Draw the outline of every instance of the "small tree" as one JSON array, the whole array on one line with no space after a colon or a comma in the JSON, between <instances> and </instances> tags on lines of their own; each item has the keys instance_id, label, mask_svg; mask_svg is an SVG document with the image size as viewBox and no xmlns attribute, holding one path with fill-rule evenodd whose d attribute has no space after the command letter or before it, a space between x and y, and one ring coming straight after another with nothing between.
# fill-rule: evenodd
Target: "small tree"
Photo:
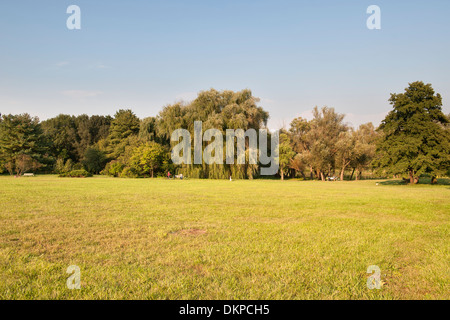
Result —
<instances>
[{"instance_id":1,"label":"small tree","mask_svg":"<svg viewBox=\"0 0 450 320\"><path fill-rule=\"evenodd\" d=\"M155 171L162 167L166 150L159 144L155 142L150 142L143 145L134 150L131 162L133 166L139 169L139 173L143 175L148 174L153 178Z\"/></svg>"},{"instance_id":2,"label":"small tree","mask_svg":"<svg viewBox=\"0 0 450 320\"><path fill-rule=\"evenodd\" d=\"M43 165L37 161L30 156L25 154L20 154L22 155L18 155L15 159L15 170L17 175L20 176L29 170L33 170L34 171L38 169Z\"/></svg>"},{"instance_id":3,"label":"small tree","mask_svg":"<svg viewBox=\"0 0 450 320\"><path fill-rule=\"evenodd\" d=\"M86 170L93 174L97 174L101 172L104 168L107 162L107 158L104 152L103 152L97 148L88 148L85 153L84 155L84 159L83 164Z\"/></svg>"}]
</instances>

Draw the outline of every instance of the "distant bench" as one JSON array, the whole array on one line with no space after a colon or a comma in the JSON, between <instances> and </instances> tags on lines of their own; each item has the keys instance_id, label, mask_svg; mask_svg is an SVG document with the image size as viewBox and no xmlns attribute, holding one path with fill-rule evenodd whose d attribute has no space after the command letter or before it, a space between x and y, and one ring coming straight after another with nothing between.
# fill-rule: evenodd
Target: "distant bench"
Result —
<instances>
[{"instance_id":1,"label":"distant bench","mask_svg":"<svg viewBox=\"0 0 450 320\"><path fill-rule=\"evenodd\" d=\"M24 173L23 176L26 177L34 177L35 176L34 173Z\"/></svg>"}]
</instances>

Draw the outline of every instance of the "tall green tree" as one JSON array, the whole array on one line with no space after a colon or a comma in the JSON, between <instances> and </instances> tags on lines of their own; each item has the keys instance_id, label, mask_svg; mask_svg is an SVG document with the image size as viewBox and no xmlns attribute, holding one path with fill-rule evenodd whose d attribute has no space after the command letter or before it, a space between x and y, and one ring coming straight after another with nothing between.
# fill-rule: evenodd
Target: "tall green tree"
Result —
<instances>
[{"instance_id":1,"label":"tall green tree","mask_svg":"<svg viewBox=\"0 0 450 320\"><path fill-rule=\"evenodd\" d=\"M109 127L113 117L107 116L99 116L95 115L90 117L84 114L76 117L68 115L62 115L46 120L41 123L45 136L48 142L50 154L55 158L65 161L69 159L76 163L81 162L84 158L85 153L88 148L95 145L101 140L107 138L109 134Z\"/></svg>"},{"instance_id":2,"label":"tall green tree","mask_svg":"<svg viewBox=\"0 0 450 320\"><path fill-rule=\"evenodd\" d=\"M353 169L351 177L352 180L355 171L357 171L356 176L356 180L360 179L363 171L368 169L371 165L371 163L375 156L376 152L376 144L378 137L378 135L372 123L362 124L354 133L355 139L355 145L354 156L350 165Z\"/></svg>"},{"instance_id":3,"label":"tall green tree","mask_svg":"<svg viewBox=\"0 0 450 320\"><path fill-rule=\"evenodd\" d=\"M200 92L195 100L188 104L184 103L177 103L173 105L166 106L159 114L157 118L157 134L169 143L171 135L173 131L180 128L187 129L191 134L192 143L194 136L194 121L203 121L203 130L214 128L220 130L224 135L227 129L253 129L258 130L266 127L269 115L262 107L258 106L259 99L252 96L251 90L244 90L236 92L227 90L223 91L219 91L213 89ZM229 178L230 174L234 178L250 178L254 176L256 170L254 165L239 165L235 163L234 165L208 165L204 163L196 165L184 165L178 170L187 176L202 178ZM203 147L206 147L207 143L203 141ZM248 141L246 141L246 148L248 145Z\"/></svg>"},{"instance_id":4,"label":"tall green tree","mask_svg":"<svg viewBox=\"0 0 450 320\"><path fill-rule=\"evenodd\" d=\"M80 157L77 151L76 145L79 141L77 130L76 120L74 116L60 114L56 117L46 120L41 123L44 134L49 144L49 150L51 155L55 158L61 158L65 160L70 159L75 162L79 162Z\"/></svg>"},{"instance_id":5,"label":"tall green tree","mask_svg":"<svg viewBox=\"0 0 450 320\"><path fill-rule=\"evenodd\" d=\"M30 169L37 170L42 164L44 155L46 151L43 134L38 118L33 118L28 114L13 115L3 115L0 124L0 160L11 175L15 172L18 176Z\"/></svg>"},{"instance_id":6,"label":"tall green tree","mask_svg":"<svg viewBox=\"0 0 450 320\"><path fill-rule=\"evenodd\" d=\"M119 110L115 115L115 116L111 123L110 129L110 133L107 140L107 148L110 158L116 159L125 151L126 147L130 144L128 140L138 136L140 128L140 119L130 110Z\"/></svg>"},{"instance_id":7,"label":"tall green tree","mask_svg":"<svg viewBox=\"0 0 450 320\"><path fill-rule=\"evenodd\" d=\"M139 133L140 125L140 121L138 117L129 109L125 110L121 110L117 111L111 124L110 131L110 137L113 141L117 139L118 140L122 140L126 138L131 135L135 135Z\"/></svg>"},{"instance_id":8,"label":"tall green tree","mask_svg":"<svg viewBox=\"0 0 450 320\"><path fill-rule=\"evenodd\" d=\"M93 147L91 147L86 150L84 157L83 164L86 170L91 173L93 174L97 174L101 172L104 168L106 164L107 160L105 153L97 148Z\"/></svg>"},{"instance_id":9,"label":"tall green tree","mask_svg":"<svg viewBox=\"0 0 450 320\"><path fill-rule=\"evenodd\" d=\"M112 119L112 117L108 116L101 116L95 115L90 117L86 115L81 115L75 118L77 138L74 142L76 151L77 151L78 159L83 160L86 152L88 148L93 146L97 144L100 140L107 138L109 134L109 130Z\"/></svg>"},{"instance_id":10,"label":"tall green tree","mask_svg":"<svg viewBox=\"0 0 450 320\"><path fill-rule=\"evenodd\" d=\"M328 175L332 174L336 166L337 142L342 132L346 132L348 128L343 121L345 115L335 112L334 108L323 107L321 110L316 106L313 110L313 114L314 118L309 122L309 129L305 135L304 139L306 142L307 149L302 153L304 161L310 165L316 173L316 176L320 179L324 181Z\"/></svg>"},{"instance_id":11,"label":"tall green tree","mask_svg":"<svg viewBox=\"0 0 450 320\"><path fill-rule=\"evenodd\" d=\"M449 121L442 111L442 98L440 94L436 94L431 85L419 81L411 83L404 93L392 94L389 100L393 108L380 125L379 130L382 134L378 147L379 156L374 163L389 173L397 174L408 173L410 183L417 183L421 174L426 173L436 176L446 172L450 164L450 132L445 128Z\"/></svg>"},{"instance_id":12,"label":"tall green tree","mask_svg":"<svg viewBox=\"0 0 450 320\"><path fill-rule=\"evenodd\" d=\"M308 132L312 129L309 121L301 117L293 119L290 125L289 133L292 143L292 147L294 152L296 152L296 155L291 162L290 167L301 174L304 179L305 177L304 171L307 167L309 169L310 177L312 180L314 171L311 163L308 162L310 146L311 146L311 142L308 138Z\"/></svg>"}]
</instances>

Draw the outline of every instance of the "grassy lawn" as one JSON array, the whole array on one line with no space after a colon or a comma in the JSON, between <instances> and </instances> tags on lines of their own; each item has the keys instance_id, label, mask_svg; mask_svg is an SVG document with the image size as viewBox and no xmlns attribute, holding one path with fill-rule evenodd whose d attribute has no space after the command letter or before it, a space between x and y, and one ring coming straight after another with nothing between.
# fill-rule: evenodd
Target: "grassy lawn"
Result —
<instances>
[{"instance_id":1,"label":"grassy lawn","mask_svg":"<svg viewBox=\"0 0 450 320\"><path fill-rule=\"evenodd\" d=\"M378 184L374 181L349 182L281 181L269 180L237 181L142 179L117 179L102 177L75 179L46 176L16 179L0 176L0 299L417 299L450 299L450 186ZM69 290L66 286L66 268L74 264L81 268L81 290ZM369 265L377 265L381 268L383 285L380 290L369 290L366 285Z\"/></svg>"}]
</instances>

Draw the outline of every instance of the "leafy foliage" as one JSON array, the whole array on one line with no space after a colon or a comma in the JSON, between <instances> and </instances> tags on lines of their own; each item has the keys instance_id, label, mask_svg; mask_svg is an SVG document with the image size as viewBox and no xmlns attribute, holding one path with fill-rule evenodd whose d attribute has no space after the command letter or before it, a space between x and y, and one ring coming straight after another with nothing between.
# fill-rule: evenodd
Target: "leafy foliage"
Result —
<instances>
[{"instance_id":1,"label":"leafy foliage","mask_svg":"<svg viewBox=\"0 0 450 320\"><path fill-rule=\"evenodd\" d=\"M132 156L131 161L132 166L137 169L137 173L140 175L145 175L149 174L153 179L155 171L161 168L163 162L164 156L167 152L163 147L155 142L151 142L143 145L135 149Z\"/></svg>"},{"instance_id":2,"label":"leafy foliage","mask_svg":"<svg viewBox=\"0 0 450 320\"><path fill-rule=\"evenodd\" d=\"M376 160L376 165L390 173L397 174L409 173L410 183L417 182L421 174L427 173L435 176L445 174L450 164L450 132L447 125L449 119L442 113L442 99L440 94L436 94L431 85L420 82L409 83L404 93L391 95L390 101L394 108L386 117L378 130L383 134L378 146L378 156Z\"/></svg>"},{"instance_id":3,"label":"leafy foliage","mask_svg":"<svg viewBox=\"0 0 450 320\"><path fill-rule=\"evenodd\" d=\"M279 155L279 163L281 179L284 180L284 175L286 171L290 168L291 161L292 159L295 155L295 153L292 148L288 135L284 133L282 133L281 135L280 133Z\"/></svg>"},{"instance_id":4,"label":"leafy foliage","mask_svg":"<svg viewBox=\"0 0 450 320\"><path fill-rule=\"evenodd\" d=\"M72 171L60 174L59 177L66 177L77 178L81 178L92 177L92 174L88 172L87 171L82 169L83 170L72 170Z\"/></svg>"},{"instance_id":5,"label":"leafy foliage","mask_svg":"<svg viewBox=\"0 0 450 320\"><path fill-rule=\"evenodd\" d=\"M203 121L203 131L212 128L219 129L225 137L226 129L266 129L269 113L258 105L259 99L253 96L250 90L235 91L210 89L199 93L196 99L189 103L181 102L165 106L157 116L140 119L129 109L120 109L114 116L62 115L41 122L27 114L0 116L0 173L5 170L19 175L28 170L52 171L64 175L74 171L85 170L93 175L99 173L116 177L144 177L165 176L168 171L194 178L227 179L251 179L258 176L260 164L249 164L249 142L246 138L245 164L208 165L204 163L175 166L170 157L172 131L183 128L191 133L191 150L193 154L194 121ZM420 175L427 174L434 180L439 175L450 175L450 116L442 113L442 99L429 84L414 82L401 94L392 94L390 99L393 109L377 130L370 122L354 130L343 121L345 116L328 107L314 108L313 118L309 121L300 117L293 120L289 130L281 130L279 150L279 175L282 179L296 175L323 180L338 174L343 181L347 172L351 171L350 180L356 175L357 180L361 178L363 172L378 170L379 174L410 174L410 181L417 182ZM209 142L203 142L203 150Z\"/></svg>"},{"instance_id":6,"label":"leafy foliage","mask_svg":"<svg viewBox=\"0 0 450 320\"><path fill-rule=\"evenodd\" d=\"M46 150L41 128L38 118L33 118L27 114L19 115L3 115L0 124L0 161L11 175L14 173L19 176L28 170L36 170L42 166Z\"/></svg>"},{"instance_id":7,"label":"leafy foliage","mask_svg":"<svg viewBox=\"0 0 450 320\"><path fill-rule=\"evenodd\" d=\"M107 162L107 158L104 152L95 147L91 147L86 150L84 157L83 164L86 170L91 173L96 174L100 173L105 166Z\"/></svg>"}]
</instances>

